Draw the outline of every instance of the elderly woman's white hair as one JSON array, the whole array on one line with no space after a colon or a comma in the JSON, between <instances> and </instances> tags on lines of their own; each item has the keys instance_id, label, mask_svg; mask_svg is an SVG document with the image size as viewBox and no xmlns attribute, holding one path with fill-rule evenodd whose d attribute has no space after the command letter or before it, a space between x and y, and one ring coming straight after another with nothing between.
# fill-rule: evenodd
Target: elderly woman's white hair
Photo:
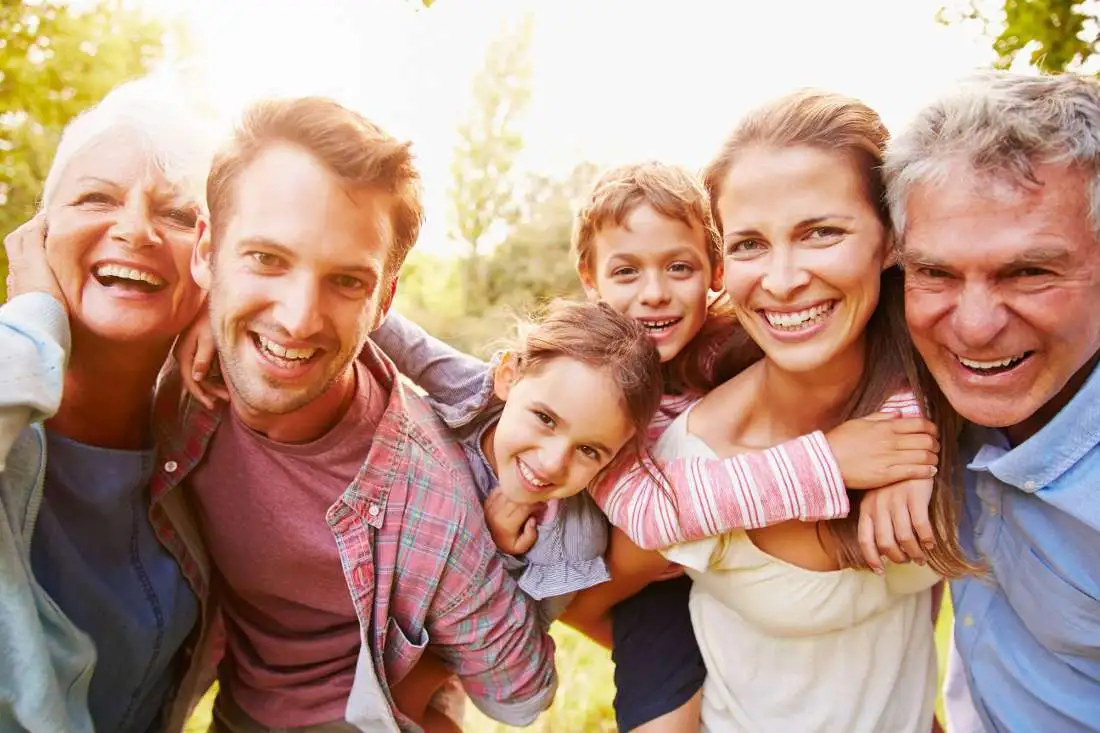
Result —
<instances>
[{"instance_id":1,"label":"elderly woman's white hair","mask_svg":"<svg viewBox=\"0 0 1100 733\"><path fill-rule=\"evenodd\" d=\"M112 90L96 105L72 119L63 132L42 191L41 208L46 209L51 205L66 169L73 159L91 146L116 140L142 144L150 158L171 184L205 209L205 183L217 141L212 122L202 111L194 96L189 93L180 77L161 72L121 84Z\"/></svg>"}]
</instances>

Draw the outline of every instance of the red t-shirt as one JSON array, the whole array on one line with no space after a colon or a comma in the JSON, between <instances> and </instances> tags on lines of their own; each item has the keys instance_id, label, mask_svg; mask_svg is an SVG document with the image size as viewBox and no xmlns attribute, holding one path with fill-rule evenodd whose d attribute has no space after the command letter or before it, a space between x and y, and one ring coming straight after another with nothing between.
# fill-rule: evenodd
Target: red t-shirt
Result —
<instances>
[{"instance_id":1,"label":"red t-shirt","mask_svg":"<svg viewBox=\"0 0 1100 733\"><path fill-rule=\"evenodd\" d=\"M301 727L344 719L361 643L360 628L346 582L334 536L325 515L357 475L370 448L375 429L385 410L387 397L367 369L356 363L357 393L343 419L323 437L306 444L279 444L248 428L231 409L212 440L205 459L190 477L202 529L216 572L227 629L226 661L220 671L222 689L255 721L269 727Z\"/></svg>"}]
</instances>

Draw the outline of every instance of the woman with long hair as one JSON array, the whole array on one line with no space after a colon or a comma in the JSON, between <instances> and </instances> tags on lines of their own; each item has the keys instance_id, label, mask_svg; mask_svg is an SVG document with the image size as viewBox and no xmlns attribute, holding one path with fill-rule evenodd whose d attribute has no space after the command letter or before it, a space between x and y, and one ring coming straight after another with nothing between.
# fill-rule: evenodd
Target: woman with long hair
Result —
<instances>
[{"instance_id":1,"label":"woman with long hair","mask_svg":"<svg viewBox=\"0 0 1100 733\"><path fill-rule=\"evenodd\" d=\"M876 113L858 100L806 90L757 109L739 124L703 175L725 252L725 289L740 325L764 355L690 407L666 432L654 451L661 460L690 456L723 457L765 448L884 408L914 415L924 412L917 361L904 326L901 276L894 264L880 168L887 132ZM886 564L883 572L872 572L859 549L859 510L844 519L785 523L675 546L664 554L685 566L695 582L690 602L693 625L707 666L702 718L705 731L773 730L926 733L933 725L936 671L932 621L932 589L942 575L958 575L970 569L958 546L955 530L950 414L928 405L945 438L937 478L927 480L935 545L927 551L928 564Z\"/></svg>"}]
</instances>

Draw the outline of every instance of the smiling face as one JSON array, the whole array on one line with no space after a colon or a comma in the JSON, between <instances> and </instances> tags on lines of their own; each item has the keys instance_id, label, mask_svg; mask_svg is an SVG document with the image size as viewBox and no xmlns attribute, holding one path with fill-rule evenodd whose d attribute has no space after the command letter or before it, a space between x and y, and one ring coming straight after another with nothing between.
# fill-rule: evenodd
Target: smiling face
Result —
<instances>
[{"instance_id":1,"label":"smiling face","mask_svg":"<svg viewBox=\"0 0 1100 733\"><path fill-rule=\"evenodd\" d=\"M785 370L805 373L849 356L861 357L866 326L878 303L882 269L886 263L886 233L875 206L870 202L860 168L849 156L805 146L784 148L756 147L738 154L720 188L717 209L724 233L725 285L742 324L772 362Z\"/></svg>"},{"instance_id":2,"label":"smiling face","mask_svg":"<svg viewBox=\"0 0 1100 733\"><path fill-rule=\"evenodd\" d=\"M46 212L47 231L46 254L69 306L74 326L106 340L132 342L148 340L161 344L172 341L194 318L201 303L202 292L191 276L189 264L195 244L205 229L198 202L167 181L139 136L120 133L94 141L72 157L60 175Z\"/></svg>"},{"instance_id":3,"label":"smiling face","mask_svg":"<svg viewBox=\"0 0 1100 733\"><path fill-rule=\"evenodd\" d=\"M664 363L673 359L701 329L706 319L708 289L718 289L722 273L712 271L707 255L706 236L701 227L690 227L680 221L663 216L648 205L640 205L625 218L622 226L608 225L595 234L591 269L595 276L586 276L584 284L590 295L602 299L619 312L634 318L645 326Z\"/></svg>"},{"instance_id":4,"label":"smiling face","mask_svg":"<svg viewBox=\"0 0 1100 733\"><path fill-rule=\"evenodd\" d=\"M977 180L962 166L937 186L917 186L908 200L904 258L906 265L906 313L913 340L946 397L963 418L992 427L1022 426L1024 438L1051 418L1069 400L1081 381L1072 379L1100 351L1100 320L1095 316L1100 299L1100 250L1089 224L1088 177L1084 172L1045 164L1034 171L1042 185L1025 187L998 180Z\"/></svg>"},{"instance_id":5,"label":"smiling face","mask_svg":"<svg viewBox=\"0 0 1100 733\"><path fill-rule=\"evenodd\" d=\"M255 415L284 415L309 405L339 380L350 375L352 362L392 301L393 287L383 279L384 266L392 245L390 196L374 190L353 190L305 149L276 144L263 151L238 175L226 221L218 222L217 241L213 246L207 237L200 246L194 265L196 279L210 286L210 311L221 364L232 395Z\"/></svg>"},{"instance_id":6,"label":"smiling face","mask_svg":"<svg viewBox=\"0 0 1100 733\"><path fill-rule=\"evenodd\" d=\"M507 361L499 367L496 376L496 393L506 404L492 436L491 452L501 491L511 500L522 503L534 503L571 496L583 491L602 469L606 467L635 434L620 388L607 372L562 355L533 370L519 375L513 363Z\"/></svg>"}]
</instances>

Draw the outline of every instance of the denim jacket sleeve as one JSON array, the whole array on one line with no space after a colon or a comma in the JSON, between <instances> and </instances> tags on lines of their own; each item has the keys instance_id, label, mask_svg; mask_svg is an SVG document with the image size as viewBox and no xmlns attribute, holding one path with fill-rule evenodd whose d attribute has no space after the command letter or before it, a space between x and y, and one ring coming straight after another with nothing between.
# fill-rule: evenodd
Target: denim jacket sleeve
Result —
<instances>
[{"instance_id":1,"label":"denim jacket sleeve","mask_svg":"<svg viewBox=\"0 0 1100 733\"><path fill-rule=\"evenodd\" d=\"M451 430L468 427L493 404L493 370L490 364L460 351L429 334L417 324L392 310L381 326L371 334L371 339L395 365L398 371L427 393L431 407Z\"/></svg>"},{"instance_id":2,"label":"denim jacket sleeve","mask_svg":"<svg viewBox=\"0 0 1100 733\"><path fill-rule=\"evenodd\" d=\"M35 292L19 295L0 307L0 472L4 469L6 459L17 436L28 424L42 420L56 413L61 401L65 366L70 348L70 333L67 315L61 304L50 295Z\"/></svg>"}]
</instances>

